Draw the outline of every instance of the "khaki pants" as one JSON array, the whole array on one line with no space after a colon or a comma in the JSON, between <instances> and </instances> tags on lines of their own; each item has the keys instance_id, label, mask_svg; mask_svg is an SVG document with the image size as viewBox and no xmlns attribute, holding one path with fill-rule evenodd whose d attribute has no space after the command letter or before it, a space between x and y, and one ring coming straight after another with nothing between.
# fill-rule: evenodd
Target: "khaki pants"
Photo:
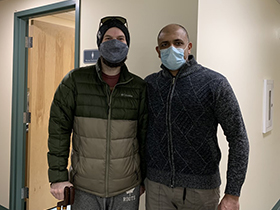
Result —
<instances>
[{"instance_id":1,"label":"khaki pants","mask_svg":"<svg viewBox=\"0 0 280 210\"><path fill-rule=\"evenodd\" d=\"M176 187L178 188L171 188L159 183L147 179L145 180L146 198L146 210L205 210L216 210L219 202L220 195L219 188L207 190L195 189Z\"/></svg>"}]
</instances>

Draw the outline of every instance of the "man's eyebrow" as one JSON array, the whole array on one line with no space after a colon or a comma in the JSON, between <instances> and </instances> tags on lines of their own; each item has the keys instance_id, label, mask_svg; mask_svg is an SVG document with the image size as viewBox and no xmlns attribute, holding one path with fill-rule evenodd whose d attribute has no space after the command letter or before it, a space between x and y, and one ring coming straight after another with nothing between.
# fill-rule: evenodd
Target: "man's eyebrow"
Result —
<instances>
[{"instance_id":1,"label":"man's eyebrow","mask_svg":"<svg viewBox=\"0 0 280 210\"><path fill-rule=\"evenodd\" d=\"M176 39L174 41L176 42L178 41L185 42L181 39Z\"/></svg>"},{"instance_id":2,"label":"man's eyebrow","mask_svg":"<svg viewBox=\"0 0 280 210\"><path fill-rule=\"evenodd\" d=\"M126 36L124 35L121 35L117 36L117 38L122 38ZM111 39L112 36L108 34L103 36L106 37L110 37Z\"/></svg>"},{"instance_id":3,"label":"man's eyebrow","mask_svg":"<svg viewBox=\"0 0 280 210\"><path fill-rule=\"evenodd\" d=\"M168 43L168 41L162 41L160 42L159 43L159 44Z\"/></svg>"}]
</instances>

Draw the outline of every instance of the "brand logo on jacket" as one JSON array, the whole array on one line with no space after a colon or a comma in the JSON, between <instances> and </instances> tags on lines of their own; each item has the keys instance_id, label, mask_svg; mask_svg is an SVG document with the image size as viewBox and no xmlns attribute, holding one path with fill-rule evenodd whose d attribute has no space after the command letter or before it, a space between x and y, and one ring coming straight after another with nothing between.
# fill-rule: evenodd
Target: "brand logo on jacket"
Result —
<instances>
[{"instance_id":1,"label":"brand logo on jacket","mask_svg":"<svg viewBox=\"0 0 280 210\"><path fill-rule=\"evenodd\" d=\"M121 93L121 97L128 97L133 98L133 96L129 94Z\"/></svg>"}]
</instances>

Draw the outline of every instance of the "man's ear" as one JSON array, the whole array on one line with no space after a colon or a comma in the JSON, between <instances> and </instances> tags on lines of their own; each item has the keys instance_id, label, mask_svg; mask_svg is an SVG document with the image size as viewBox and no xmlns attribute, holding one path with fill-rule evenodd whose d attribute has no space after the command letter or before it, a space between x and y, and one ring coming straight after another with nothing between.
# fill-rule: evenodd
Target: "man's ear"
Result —
<instances>
[{"instance_id":1,"label":"man's ear","mask_svg":"<svg viewBox=\"0 0 280 210\"><path fill-rule=\"evenodd\" d=\"M158 54L158 57L161 58L160 50L158 46L155 48Z\"/></svg>"},{"instance_id":2,"label":"man's ear","mask_svg":"<svg viewBox=\"0 0 280 210\"><path fill-rule=\"evenodd\" d=\"M188 54L191 54L192 45L191 41L188 45Z\"/></svg>"},{"instance_id":3,"label":"man's ear","mask_svg":"<svg viewBox=\"0 0 280 210\"><path fill-rule=\"evenodd\" d=\"M189 42L186 51L185 49L184 55L184 59L187 60L188 60L188 57L191 53L192 45L191 41L190 44Z\"/></svg>"}]
</instances>

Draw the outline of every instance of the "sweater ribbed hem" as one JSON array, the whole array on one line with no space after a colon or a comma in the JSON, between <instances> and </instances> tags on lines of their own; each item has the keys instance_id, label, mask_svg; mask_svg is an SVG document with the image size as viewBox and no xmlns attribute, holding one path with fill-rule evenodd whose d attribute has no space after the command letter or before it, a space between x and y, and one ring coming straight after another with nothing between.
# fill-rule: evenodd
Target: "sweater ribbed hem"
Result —
<instances>
[{"instance_id":1,"label":"sweater ribbed hem","mask_svg":"<svg viewBox=\"0 0 280 210\"><path fill-rule=\"evenodd\" d=\"M174 184L173 187L183 187L197 189L213 189L219 187L221 184L221 180L220 176L219 171L218 172L212 175L193 175L178 173L175 174ZM156 169L150 168L148 168L147 173L147 178L151 180L152 181L160 183L170 187L172 187L171 178L171 172L169 171L161 171Z\"/></svg>"}]
</instances>

